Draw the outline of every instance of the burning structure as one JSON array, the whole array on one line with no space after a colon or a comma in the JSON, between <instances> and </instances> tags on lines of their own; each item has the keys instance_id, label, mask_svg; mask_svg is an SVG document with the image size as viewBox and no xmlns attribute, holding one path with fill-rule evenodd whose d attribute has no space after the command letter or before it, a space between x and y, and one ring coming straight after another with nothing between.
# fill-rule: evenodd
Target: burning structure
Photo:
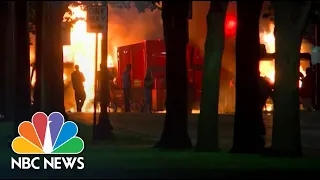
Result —
<instances>
[{"instance_id":1,"label":"burning structure","mask_svg":"<svg viewBox=\"0 0 320 180\"><path fill-rule=\"evenodd\" d=\"M147 9L143 12L139 12L137 8L133 6L129 9L123 8L114 8L109 6L108 33L108 67L112 67L118 70L118 54L117 49L118 47L132 44L146 40L163 39L161 13L158 9L153 11ZM75 104L70 75L75 64L79 65L84 75L86 80L84 84L87 97L82 111L89 112L93 111L94 84L95 60L95 35L91 33L87 33L87 25L85 20L79 20L72 26L70 34L71 40L71 44L63 47L63 56L65 65L64 78L66 87L65 94L65 106L67 111L74 111ZM224 55L223 54L222 67L225 75L221 75L220 95L219 104L219 113L223 113L234 112L235 92L231 79L235 78L235 47L233 31L229 31L232 33L227 36ZM203 1L193 2L193 19L189 21L189 30L190 44L199 49L199 56L203 57L205 36L206 32L206 15L210 2ZM260 40L261 44L265 44L267 53L274 53L275 49L275 40L273 32L274 26L272 22L266 22L261 20L260 27ZM274 83L274 76L275 72L273 59L268 60L262 59L260 63L260 68L261 76L267 76ZM236 12L236 3L232 2L229 6L228 11L228 16L230 20L228 24L231 28L235 28ZM69 7L72 11L72 18L86 18L86 11L80 6L75 7ZM301 52L310 52L311 45L304 40L301 47ZM300 70L305 76L305 70L309 65L309 61L301 61ZM101 35L100 33L98 45L98 62L100 65L101 59ZM201 71L196 71L195 73L199 80L201 80ZM268 110L272 110L272 102L266 105ZM34 57L34 48L31 46L31 54ZM33 75L32 82L34 85L35 75ZM34 58L31 58L32 63Z\"/></svg>"},{"instance_id":2,"label":"burning structure","mask_svg":"<svg viewBox=\"0 0 320 180\"><path fill-rule=\"evenodd\" d=\"M109 8L108 43L108 67L117 69L117 47L120 46L137 42L146 38L146 37L153 38L159 38L162 36L162 32L155 31L161 27L161 19L156 17L160 17L160 12L158 11L152 12L147 10L145 13L139 13L137 9L133 7L129 9L113 8ZM66 83L67 87L65 92L65 102L66 110L74 111L73 91L70 84L70 75L73 70L71 64L76 64L80 66L80 69L83 73L86 79L84 84L87 98L84 104L83 111L89 112L93 111L94 86L95 54L95 35L92 33L87 33L87 25L85 20L80 20L75 23L71 29L71 45L63 47L65 67ZM72 12L72 18L86 18L86 11L80 6L75 7L69 7ZM101 34L99 34L98 51L98 65L101 61ZM147 24L151 24L151 26L147 26Z\"/></svg>"}]
</instances>

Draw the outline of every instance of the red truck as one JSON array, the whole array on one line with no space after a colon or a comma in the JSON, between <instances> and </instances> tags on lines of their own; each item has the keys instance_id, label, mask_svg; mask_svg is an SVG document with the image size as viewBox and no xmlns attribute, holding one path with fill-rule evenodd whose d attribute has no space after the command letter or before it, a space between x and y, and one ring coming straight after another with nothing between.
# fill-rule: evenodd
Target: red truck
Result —
<instances>
[{"instance_id":1,"label":"red truck","mask_svg":"<svg viewBox=\"0 0 320 180\"><path fill-rule=\"evenodd\" d=\"M166 56L165 45L163 40L145 40L145 41L138 43L120 47L118 47L118 70L116 80L118 87L122 88L122 80L121 76L125 70L127 64L132 64L132 69L131 73L132 81L132 100L136 101L143 102L144 93L143 92L143 82L147 67L149 69L150 69L154 78L154 89L152 94L153 102L153 110L158 111L164 110L165 90L165 70ZM189 83L190 83L195 92L193 100L196 105L200 100L201 91L202 83L202 77L203 59L200 55L200 50L192 45L188 44L187 47L187 66ZM221 74L227 72L222 70Z\"/></svg>"}]
</instances>

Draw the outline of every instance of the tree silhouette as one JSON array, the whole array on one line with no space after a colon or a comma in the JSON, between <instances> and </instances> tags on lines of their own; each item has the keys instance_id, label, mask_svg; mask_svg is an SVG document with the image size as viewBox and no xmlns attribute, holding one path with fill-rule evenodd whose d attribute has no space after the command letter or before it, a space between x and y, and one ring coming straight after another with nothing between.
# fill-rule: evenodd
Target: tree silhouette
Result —
<instances>
[{"instance_id":1,"label":"tree silhouette","mask_svg":"<svg viewBox=\"0 0 320 180\"><path fill-rule=\"evenodd\" d=\"M275 75L274 108L273 125L272 144L272 148L276 154L285 155L300 156L302 153L300 132L299 99L299 88L298 83L300 59L300 50L302 38L302 35L306 26L311 13L312 1L300 2L275 1L274 4L276 49L275 58L275 69L276 73Z\"/></svg>"},{"instance_id":2,"label":"tree silhouette","mask_svg":"<svg viewBox=\"0 0 320 180\"><path fill-rule=\"evenodd\" d=\"M15 91L16 96L15 100L16 106L15 111L16 115L15 122L16 129L22 121L26 120L31 119L30 109L31 107L31 99L30 95L31 91L30 90L31 86L30 73L30 58L29 43L30 45L29 36L29 30L28 25L29 27L28 14L28 3L25 1L16 1L15 4L15 13L16 29L14 33L16 34L16 50L17 54L16 61L16 78L14 82L16 83L16 93Z\"/></svg>"},{"instance_id":3,"label":"tree silhouette","mask_svg":"<svg viewBox=\"0 0 320 180\"><path fill-rule=\"evenodd\" d=\"M218 110L219 96L220 74L221 64L224 47L225 37L224 24L225 26L225 19L228 5L228 1L211 1L209 10L207 16L207 35L205 45L204 67L203 74L201 99L200 112L198 123L198 129L197 144L196 149L199 151L215 151L219 150L218 127Z\"/></svg>"},{"instance_id":4,"label":"tree silhouette","mask_svg":"<svg viewBox=\"0 0 320 180\"><path fill-rule=\"evenodd\" d=\"M237 4L237 16L236 45L236 107L234 128L233 141L233 146L230 152L239 153L260 153L264 147L264 142L260 135L261 126L263 125L262 116L262 112L259 107L259 79L260 75L259 71L260 51L259 26L260 14L263 5L263 1L254 1L250 2L240 1Z\"/></svg>"},{"instance_id":5,"label":"tree silhouette","mask_svg":"<svg viewBox=\"0 0 320 180\"><path fill-rule=\"evenodd\" d=\"M5 64L6 59L5 59L7 51L6 52L6 47L5 43L1 43L0 46L0 53L3 58L0 59L0 83L3 85L5 85L6 75L6 62ZM0 119L3 120L2 118L6 117L5 116L5 109L6 105L5 101L6 97L5 90L6 88L2 87L4 88L0 88ZM1 3L0 1L0 18L1 24L7 24L7 17L6 19L8 12L8 6L7 2L2 1ZM8 28L1 28L0 31L0 35L2 42L5 42L6 36L7 35L6 30Z\"/></svg>"},{"instance_id":6,"label":"tree silhouette","mask_svg":"<svg viewBox=\"0 0 320 180\"><path fill-rule=\"evenodd\" d=\"M187 130L188 114L187 91L187 82L186 59L186 47L188 39L188 1L178 3L170 1L162 1L162 14L164 34L164 38L166 49L166 114L163 131L160 139L155 148L179 149L190 148L192 145Z\"/></svg>"}]
</instances>

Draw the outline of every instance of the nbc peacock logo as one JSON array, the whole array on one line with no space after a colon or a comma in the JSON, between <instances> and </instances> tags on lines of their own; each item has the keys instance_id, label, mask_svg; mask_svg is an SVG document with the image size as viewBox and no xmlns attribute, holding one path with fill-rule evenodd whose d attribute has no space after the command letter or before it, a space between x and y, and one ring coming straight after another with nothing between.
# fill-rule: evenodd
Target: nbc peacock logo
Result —
<instances>
[{"instance_id":1,"label":"nbc peacock logo","mask_svg":"<svg viewBox=\"0 0 320 180\"><path fill-rule=\"evenodd\" d=\"M32 117L31 122L27 121L23 121L18 128L18 132L20 136L15 138L12 142L11 146L13 151L17 154L30 154L42 154L46 155L51 154L78 154L82 152L84 148L84 142L81 138L76 136L78 132L78 127L74 122L70 121L65 122L64 116L58 112L53 112L48 116L42 112L36 112ZM18 161L12 158L11 166L16 165L23 169L28 169L32 167L35 169L39 169L37 165L35 165L35 161L41 159L38 157L31 159L27 157L19 157ZM60 158L63 164L68 165L69 161L74 163L79 160L79 157L75 158L62 157L52 157L50 161L44 158L44 166L47 167L48 165L55 169L55 162L57 158ZM80 161L84 159L81 156ZM29 168L22 168L26 166ZM83 163L82 161L77 163Z\"/></svg>"}]
</instances>

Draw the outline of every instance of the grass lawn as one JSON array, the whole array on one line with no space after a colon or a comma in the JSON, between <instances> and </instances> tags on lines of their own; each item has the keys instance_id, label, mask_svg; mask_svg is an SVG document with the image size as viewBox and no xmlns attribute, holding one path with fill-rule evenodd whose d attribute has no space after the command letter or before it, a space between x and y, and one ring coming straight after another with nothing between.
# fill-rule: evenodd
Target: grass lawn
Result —
<instances>
[{"instance_id":1,"label":"grass lawn","mask_svg":"<svg viewBox=\"0 0 320 180\"><path fill-rule=\"evenodd\" d=\"M150 147L155 144L157 140L130 132L115 130L117 140L112 142L101 142L93 144L91 140L91 131L92 127L78 122L79 130L78 136L84 139L85 144L85 148L81 156L85 157L85 170L10 170L10 157L19 157L12 152L7 139L13 129L11 123L3 122L0 125L0 156L0 178L28 178L32 179L39 178L88 178L149 178L147 177L159 178L168 177L172 178L177 177L191 178L198 177L219 177L242 176L250 175L251 176L260 174L265 177L274 175L275 170L288 174L297 176L299 172L304 177L308 175L300 172L309 170L315 172L320 168L320 158L299 158L295 159L283 158L267 158L256 155L246 155L230 154L226 152L214 153L198 153L190 151L179 152L165 151L161 151Z\"/></svg>"}]
</instances>

